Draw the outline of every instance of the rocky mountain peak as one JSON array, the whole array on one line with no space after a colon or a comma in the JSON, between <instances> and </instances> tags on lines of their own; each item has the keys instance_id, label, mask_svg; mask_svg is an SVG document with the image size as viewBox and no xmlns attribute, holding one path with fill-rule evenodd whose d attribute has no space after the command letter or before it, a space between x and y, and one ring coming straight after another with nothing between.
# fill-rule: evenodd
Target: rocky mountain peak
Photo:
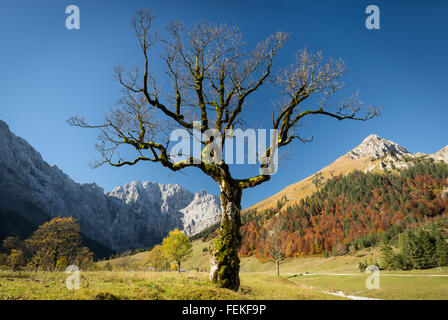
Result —
<instances>
[{"instance_id":1,"label":"rocky mountain peak","mask_svg":"<svg viewBox=\"0 0 448 320\"><path fill-rule=\"evenodd\" d=\"M396 155L409 154L406 148L399 145L392 141L382 138L375 134L371 134L363 140L361 144L346 154L349 158L353 159L368 158L380 158L384 156L389 154Z\"/></svg>"},{"instance_id":2,"label":"rocky mountain peak","mask_svg":"<svg viewBox=\"0 0 448 320\"><path fill-rule=\"evenodd\" d=\"M72 216L80 222L81 230L89 238L117 251L124 251L130 249L149 247L160 242L171 229L178 228L192 236L220 220L220 198L201 192L194 194L178 184L165 184L143 181L135 181L115 188L106 195L103 189L94 183L79 184L55 166L51 166L43 160L41 156L28 142L12 133L6 123L0 120L0 210L7 206L11 207L13 201L27 201L41 210L47 217Z\"/></svg>"},{"instance_id":3,"label":"rocky mountain peak","mask_svg":"<svg viewBox=\"0 0 448 320\"><path fill-rule=\"evenodd\" d=\"M183 214L182 222L184 227L184 232L190 236L195 234L205 229L204 225L204 221L207 221L208 226L212 225L220 221L221 215L220 200L218 196L207 194L203 189L194 195L194 198L188 206L180 210Z\"/></svg>"},{"instance_id":4,"label":"rocky mountain peak","mask_svg":"<svg viewBox=\"0 0 448 320\"><path fill-rule=\"evenodd\" d=\"M448 163L448 145L446 146L440 150L429 156L432 158L439 161L444 161Z\"/></svg>"},{"instance_id":5,"label":"rocky mountain peak","mask_svg":"<svg viewBox=\"0 0 448 320\"><path fill-rule=\"evenodd\" d=\"M0 128L9 130L9 127L4 121L0 120Z\"/></svg>"},{"instance_id":6,"label":"rocky mountain peak","mask_svg":"<svg viewBox=\"0 0 448 320\"><path fill-rule=\"evenodd\" d=\"M207 192L206 191L202 189L203 190L198 191L195 195L195 198L205 197L207 194Z\"/></svg>"}]
</instances>

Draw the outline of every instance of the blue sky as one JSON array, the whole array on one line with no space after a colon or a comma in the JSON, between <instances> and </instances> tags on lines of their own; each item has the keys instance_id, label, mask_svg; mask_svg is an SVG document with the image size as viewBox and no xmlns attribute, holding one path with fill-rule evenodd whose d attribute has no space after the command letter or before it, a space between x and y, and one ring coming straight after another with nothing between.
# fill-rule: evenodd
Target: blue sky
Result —
<instances>
[{"instance_id":1,"label":"blue sky","mask_svg":"<svg viewBox=\"0 0 448 320\"><path fill-rule=\"evenodd\" d=\"M199 20L238 25L249 46L278 30L291 33L292 37L281 51L277 62L279 66L291 63L295 53L305 47L312 51L322 50L325 56L342 57L350 69L345 79L346 85L344 92L348 95L359 88L363 100L370 104L384 105L381 116L369 122L338 122L332 119L318 118L308 119L302 129L304 136L314 136L314 142L304 145L298 143L288 149L289 160L284 163L270 182L244 192L243 207L250 205L317 171L360 143L367 135L374 133L403 145L410 151L432 153L448 144L446 125L448 115L446 98L448 66L448 53L446 16L448 5L447 1L388 1L370 0L268 1L157 1L125 1L43 0L39 1L3 0L0 4L0 119L6 121L14 133L24 138L39 151L47 162L56 165L78 182L96 182L108 192L114 187L137 179L166 183L180 183L192 191L203 189L218 195L219 190L212 180L194 169L174 174L158 165L141 164L133 167L119 168L102 167L94 170L87 165L96 155L94 145L97 132L70 127L64 121L73 115L80 114L93 122L101 120L105 112L115 105L120 95L118 84L113 80L113 66L118 62L126 66L133 62L141 63L141 56L130 26L130 18L140 8L153 8L156 12L155 27L161 30L169 19L181 20L188 26ZM272 97L261 94L254 98L251 115L255 121L269 120ZM81 12L81 30L69 31L65 28L65 8L72 3L78 5ZM366 18L365 9L370 4L378 5L381 13L381 30L366 30L364 23ZM157 61L152 68L162 71L161 64Z\"/></svg>"}]
</instances>

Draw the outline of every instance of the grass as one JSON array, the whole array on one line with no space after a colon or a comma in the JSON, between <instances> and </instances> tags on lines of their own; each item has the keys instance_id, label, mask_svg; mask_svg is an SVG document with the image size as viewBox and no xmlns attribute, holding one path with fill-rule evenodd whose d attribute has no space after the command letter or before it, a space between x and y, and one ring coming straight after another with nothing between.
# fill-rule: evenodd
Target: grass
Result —
<instances>
[{"instance_id":1,"label":"grass","mask_svg":"<svg viewBox=\"0 0 448 320\"><path fill-rule=\"evenodd\" d=\"M293 258L285 260L281 265L281 273L325 272L358 272L358 264L359 262L380 260L378 250L374 249L368 249L360 251L353 255L347 255L338 257L324 258L318 256L299 258ZM198 241L193 242L193 252L191 256L183 262L181 267L187 270L196 270L206 272L209 270L209 249L211 245L211 241L206 242ZM147 252L142 252L135 254L105 261L98 262L98 266L104 268L107 263L115 270L119 271L128 270L147 270L148 266L146 264ZM254 257L245 257L241 259L241 272L263 272L274 273L275 269L275 264L270 261L263 262Z\"/></svg>"},{"instance_id":2,"label":"grass","mask_svg":"<svg viewBox=\"0 0 448 320\"><path fill-rule=\"evenodd\" d=\"M251 273L246 274L242 273L241 276L241 287L240 291L252 299L263 300L324 300L335 299L335 296L330 296L321 292L308 287L304 287L283 277L278 277L271 275Z\"/></svg>"},{"instance_id":3,"label":"grass","mask_svg":"<svg viewBox=\"0 0 448 320\"><path fill-rule=\"evenodd\" d=\"M0 300L87 300L112 300L116 299L149 300L217 300L221 299L230 300L306 300L339 299L341 298L326 294L323 291L337 292L343 290L343 294L384 299L448 299L448 277L427 277L424 272L410 277L395 276L405 274L400 272L382 274L380 278L380 290L367 290L365 284L368 274L330 276L326 275L315 275L289 274L279 278L270 274L260 273L241 273L241 289L237 293L230 290L218 288L208 280L208 273L196 272L185 273L169 272L127 271L99 271L81 272L80 290L67 289L65 283L68 275L62 272L51 273L47 272L22 272L0 271Z\"/></svg>"},{"instance_id":4,"label":"grass","mask_svg":"<svg viewBox=\"0 0 448 320\"><path fill-rule=\"evenodd\" d=\"M66 288L65 282L68 275L62 272L53 273L45 272L34 273L30 272L22 272L0 271L0 299L29 300L110 300L121 299L144 300L217 300L221 299L232 300L277 299L332 299L328 295L300 286L289 280L268 275L243 275L241 279L241 288L239 292L218 288L209 281L206 273L146 272L142 271L132 272L111 272L107 271L93 272L81 272L80 290L70 290Z\"/></svg>"},{"instance_id":5,"label":"grass","mask_svg":"<svg viewBox=\"0 0 448 320\"><path fill-rule=\"evenodd\" d=\"M341 291L347 295L351 295L391 300L395 299L406 300L410 299L415 300L422 300L427 299L434 300L448 300L448 277L426 277L422 275L410 277L398 277L380 273L380 288L370 290L366 288L365 282L368 276L367 274L362 274L354 276L325 276L321 275L301 276L288 276L289 280L305 288L311 288L315 290L335 292Z\"/></svg>"},{"instance_id":6,"label":"grass","mask_svg":"<svg viewBox=\"0 0 448 320\"><path fill-rule=\"evenodd\" d=\"M4 273L0 277L0 299L14 297L19 298L23 296L23 292L27 290L26 298L33 298L37 297L67 299L95 299L99 293L109 293L120 299L336 299L337 297L323 293L323 291L337 292L342 290L343 294L384 299L448 299L448 277L429 277L424 275L448 275L448 268L404 271L380 271L380 290L368 290L365 284L368 274L358 272L358 262L370 262L381 261L378 248L370 248L342 256L326 258L316 256L286 259L280 266L281 278L275 277L275 264L269 261L263 262L254 257L245 257L241 259L241 290L237 293L216 288L207 278L209 267L209 252L210 242L199 241L193 242L193 253L181 266L187 270L198 270L203 272L172 273L146 272L146 252L101 262L96 265L103 269L108 262L115 272L83 272L83 283L89 286L76 292L67 292L64 285L65 273L58 276L43 273L36 276L26 273L16 274L17 286L11 286L11 280L4 280ZM46 281L45 277L52 278L48 287L40 287ZM7 297L4 292L5 285L9 289Z\"/></svg>"},{"instance_id":7,"label":"grass","mask_svg":"<svg viewBox=\"0 0 448 320\"><path fill-rule=\"evenodd\" d=\"M107 263L115 271L120 271L135 270L144 271L148 270L147 260L148 252L140 252L135 254L116 258L115 259L100 261L96 264L101 268L104 269ZM193 242L193 250L192 254L189 258L182 262L181 268L188 270L195 270L199 271L208 272L209 268L209 253L208 249L212 242L202 242L201 240ZM208 251L203 251L205 247Z\"/></svg>"}]
</instances>

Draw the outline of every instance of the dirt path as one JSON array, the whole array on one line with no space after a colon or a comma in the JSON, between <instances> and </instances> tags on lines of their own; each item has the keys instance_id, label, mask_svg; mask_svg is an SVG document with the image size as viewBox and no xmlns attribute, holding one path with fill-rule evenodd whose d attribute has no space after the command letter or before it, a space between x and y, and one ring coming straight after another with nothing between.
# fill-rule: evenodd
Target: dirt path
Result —
<instances>
[{"instance_id":1,"label":"dirt path","mask_svg":"<svg viewBox=\"0 0 448 320\"><path fill-rule=\"evenodd\" d=\"M382 299L373 298L358 296L350 295L346 295L342 292L344 291L339 291L335 293L327 291L322 291L323 293L336 296L343 297L353 300L384 300Z\"/></svg>"},{"instance_id":2,"label":"dirt path","mask_svg":"<svg viewBox=\"0 0 448 320\"><path fill-rule=\"evenodd\" d=\"M326 294L335 296L342 297L353 300L384 300L382 299L374 298L352 295L346 295L343 291L331 292L327 290L321 291L321 292ZM448 274L399 274L381 273L381 277L385 276L394 277L448 277ZM355 274L351 273L304 273L299 276L357 276L364 275L361 273ZM316 289L315 287L309 286L310 289ZM294 275L297 276L297 274Z\"/></svg>"},{"instance_id":3,"label":"dirt path","mask_svg":"<svg viewBox=\"0 0 448 320\"><path fill-rule=\"evenodd\" d=\"M433 274L396 274L380 273L381 276L405 277L448 277L448 275L444 274L443 275ZM348 274L340 273L342 274L332 273L325 273L327 274L321 273L303 273L305 274L301 274L301 276L358 276L363 275L362 273L356 274L352 274L346 273Z\"/></svg>"}]
</instances>

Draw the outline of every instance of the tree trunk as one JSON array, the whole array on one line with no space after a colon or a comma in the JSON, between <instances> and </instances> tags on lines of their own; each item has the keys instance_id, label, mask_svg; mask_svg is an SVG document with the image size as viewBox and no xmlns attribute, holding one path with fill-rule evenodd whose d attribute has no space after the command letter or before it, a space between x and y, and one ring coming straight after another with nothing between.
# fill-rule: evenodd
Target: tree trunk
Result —
<instances>
[{"instance_id":1,"label":"tree trunk","mask_svg":"<svg viewBox=\"0 0 448 320\"><path fill-rule=\"evenodd\" d=\"M226 288L236 291L239 289L240 283L239 275L240 261L238 253L242 243L242 239L240 231L241 223L241 216L240 218L242 189L237 185L224 181L221 184L221 196L222 216L220 228L213 247L210 263L210 278L213 282L217 283L219 287Z\"/></svg>"},{"instance_id":2,"label":"tree trunk","mask_svg":"<svg viewBox=\"0 0 448 320\"><path fill-rule=\"evenodd\" d=\"M181 268L181 261L176 262L178 263L178 271L180 274Z\"/></svg>"},{"instance_id":3,"label":"tree trunk","mask_svg":"<svg viewBox=\"0 0 448 320\"><path fill-rule=\"evenodd\" d=\"M276 266L277 276L279 277L280 274L279 269L279 260L277 257L276 262Z\"/></svg>"}]
</instances>

